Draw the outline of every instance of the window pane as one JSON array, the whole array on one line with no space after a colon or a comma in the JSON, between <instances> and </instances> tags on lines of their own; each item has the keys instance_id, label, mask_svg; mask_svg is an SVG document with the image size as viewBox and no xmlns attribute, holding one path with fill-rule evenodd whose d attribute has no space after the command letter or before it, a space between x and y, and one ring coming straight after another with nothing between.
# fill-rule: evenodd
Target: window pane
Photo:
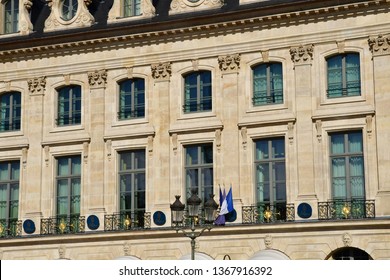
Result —
<instances>
[{"instance_id":1,"label":"window pane","mask_svg":"<svg viewBox=\"0 0 390 280\"><path fill-rule=\"evenodd\" d=\"M134 151L135 159L135 164L134 168L137 169L144 169L145 167L145 152L143 151L136 151L135 153Z\"/></svg>"},{"instance_id":2,"label":"window pane","mask_svg":"<svg viewBox=\"0 0 390 280\"><path fill-rule=\"evenodd\" d=\"M346 83L347 91L348 95L360 95L360 59L358 54L348 54L346 57Z\"/></svg>"},{"instance_id":3,"label":"window pane","mask_svg":"<svg viewBox=\"0 0 390 280\"><path fill-rule=\"evenodd\" d=\"M342 96L343 92L342 93L343 85L343 78L342 61L342 57L341 55L337 55L327 59L328 82L328 95L329 97L333 97Z\"/></svg>"},{"instance_id":4,"label":"window pane","mask_svg":"<svg viewBox=\"0 0 390 280\"><path fill-rule=\"evenodd\" d=\"M57 158L58 166L58 175L62 176L71 174L70 173L69 166L69 160L67 157Z\"/></svg>"},{"instance_id":5,"label":"window pane","mask_svg":"<svg viewBox=\"0 0 390 280\"><path fill-rule=\"evenodd\" d=\"M344 144L344 134L332 134L331 137L331 153L334 154L340 154L345 153Z\"/></svg>"},{"instance_id":6,"label":"window pane","mask_svg":"<svg viewBox=\"0 0 390 280\"><path fill-rule=\"evenodd\" d=\"M284 144L284 139L276 139L272 141L272 154L273 158L283 158L285 157Z\"/></svg>"},{"instance_id":7,"label":"window pane","mask_svg":"<svg viewBox=\"0 0 390 280\"><path fill-rule=\"evenodd\" d=\"M359 132L348 133L349 147L349 151L350 153L363 152L362 139L362 134L363 133Z\"/></svg>"},{"instance_id":8,"label":"window pane","mask_svg":"<svg viewBox=\"0 0 390 280\"><path fill-rule=\"evenodd\" d=\"M120 191L123 192L131 192L132 190L131 174L127 174L125 175L121 175L120 178Z\"/></svg>"},{"instance_id":9,"label":"window pane","mask_svg":"<svg viewBox=\"0 0 390 280\"><path fill-rule=\"evenodd\" d=\"M333 196L336 198L345 198L347 193L346 190L346 172L345 159L343 158L335 158L333 159L332 160L332 174Z\"/></svg>"},{"instance_id":10,"label":"window pane","mask_svg":"<svg viewBox=\"0 0 390 280\"><path fill-rule=\"evenodd\" d=\"M186 171L186 185L189 190L195 187L197 187L199 186L199 182L198 169L191 169Z\"/></svg>"},{"instance_id":11,"label":"window pane","mask_svg":"<svg viewBox=\"0 0 390 280\"><path fill-rule=\"evenodd\" d=\"M213 163L213 150L211 145L209 146L204 146L202 147L203 161L202 163Z\"/></svg>"},{"instance_id":12,"label":"window pane","mask_svg":"<svg viewBox=\"0 0 390 280\"><path fill-rule=\"evenodd\" d=\"M364 183L364 174L363 161L363 157L359 156L355 157L351 157L350 160L350 172L351 176L350 180L351 188L351 194L353 198L357 198L358 197L362 198L365 196Z\"/></svg>"},{"instance_id":13,"label":"window pane","mask_svg":"<svg viewBox=\"0 0 390 280\"><path fill-rule=\"evenodd\" d=\"M120 209L121 211L126 210L131 210L132 208L131 198L131 194L122 193L120 197Z\"/></svg>"},{"instance_id":14,"label":"window pane","mask_svg":"<svg viewBox=\"0 0 390 280\"><path fill-rule=\"evenodd\" d=\"M81 173L81 157L73 157L71 158L72 166L72 175L80 175Z\"/></svg>"},{"instance_id":15,"label":"window pane","mask_svg":"<svg viewBox=\"0 0 390 280\"><path fill-rule=\"evenodd\" d=\"M256 159L259 160L263 159L267 159L269 158L269 154L268 141L257 141L256 144Z\"/></svg>"},{"instance_id":16,"label":"window pane","mask_svg":"<svg viewBox=\"0 0 390 280\"><path fill-rule=\"evenodd\" d=\"M198 147L194 146L195 147L190 147L190 146L186 148L186 165L195 165L199 163L198 158Z\"/></svg>"},{"instance_id":17,"label":"window pane","mask_svg":"<svg viewBox=\"0 0 390 280\"><path fill-rule=\"evenodd\" d=\"M0 163L0 180L9 180L9 176L8 163Z\"/></svg>"}]
</instances>

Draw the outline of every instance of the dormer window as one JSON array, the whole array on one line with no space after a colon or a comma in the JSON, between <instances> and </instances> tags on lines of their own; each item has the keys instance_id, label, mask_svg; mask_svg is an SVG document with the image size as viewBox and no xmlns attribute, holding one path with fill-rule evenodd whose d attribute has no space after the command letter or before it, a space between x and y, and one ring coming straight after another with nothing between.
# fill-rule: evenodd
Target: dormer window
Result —
<instances>
[{"instance_id":1,"label":"dormer window","mask_svg":"<svg viewBox=\"0 0 390 280\"><path fill-rule=\"evenodd\" d=\"M4 6L4 11L3 15L0 15L4 17L3 25L3 33L5 34L14 33L18 32L19 11L19 0L5 0L7 1L2 1Z\"/></svg>"},{"instance_id":2,"label":"dormer window","mask_svg":"<svg viewBox=\"0 0 390 280\"><path fill-rule=\"evenodd\" d=\"M64 0L62 1L61 10L61 15L62 19L66 21L70 20L74 18L77 12L78 6L78 0Z\"/></svg>"},{"instance_id":3,"label":"dormer window","mask_svg":"<svg viewBox=\"0 0 390 280\"><path fill-rule=\"evenodd\" d=\"M141 14L141 0L124 0L123 3L123 17L128 17L137 16Z\"/></svg>"}]
</instances>

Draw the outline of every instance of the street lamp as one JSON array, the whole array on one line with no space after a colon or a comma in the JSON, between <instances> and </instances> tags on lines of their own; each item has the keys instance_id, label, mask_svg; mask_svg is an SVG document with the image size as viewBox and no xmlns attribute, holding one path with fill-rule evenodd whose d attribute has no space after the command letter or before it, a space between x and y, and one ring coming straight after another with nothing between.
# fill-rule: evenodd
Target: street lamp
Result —
<instances>
[{"instance_id":1,"label":"street lamp","mask_svg":"<svg viewBox=\"0 0 390 280\"><path fill-rule=\"evenodd\" d=\"M213 199L214 195L212 193L209 199L204 205L205 216L199 216L199 211L202 200L198 197L197 193L197 189L192 189L191 192L192 193L191 197L187 199L187 211L185 211L185 205L180 202L180 196L178 195L175 196L176 199L174 203L170 205L173 225L176 232L182 231L186 237L191 238L191 260L195 260L195 239L200 236L206 230L210 231L216 216L218 205ZM204 220L204 225L199 226L199 220ZM186 227L188 221L190 224L190 228Z\"/></svg>"}]
</instances>

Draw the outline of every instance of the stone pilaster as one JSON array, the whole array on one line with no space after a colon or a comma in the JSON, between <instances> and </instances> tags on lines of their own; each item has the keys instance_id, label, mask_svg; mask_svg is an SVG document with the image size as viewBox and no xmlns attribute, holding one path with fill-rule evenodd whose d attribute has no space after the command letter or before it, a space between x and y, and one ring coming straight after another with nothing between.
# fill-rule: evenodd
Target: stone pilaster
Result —
<instances>
[{"instance_id":1,"label":"stone pilaster","mask_svg":"<svg viewBox=\"0 0 390 280\"><path fill-rule=\"evenodd\" d=\"M22 219L32 219L38 228L42 214L42 203L41 199L42 187L42 174L41 170L44 168L43 151L41 143L42 141L44 109L44 98L46 86L46 77L38 77L27 80L28 92L28 106L26 106L26 115L25 120L28 120L28 126L26 130L26 136L29 140L29 145L28 149L23 149L22 154L22 164L21 169L25 174L24 179L26 188L21 188L22 199Z\"/></svg>"},{"instance_id":2,"label":"stone pilaster","mask_svg":"<svg viewBox=\"0 0 390 280\"><path fill-rule=\"evenodd\" d=\"M379 36L369 38L368 43L373 57L374 85L375 83L374 91L376 114L374 119L376 128L374 132L375 134L376 132L378 169L378 181L379 187L376 200L376 215L390 215L390 209L388 206L388 202L390 199L390 174L388 171L390 168L390 152L388 148L388 139L390 139L390 114L389 110L390 104L390 85L389 81L390 63L390 35L386 36L380 35Z\"/></svg>"},{"instance_id":3,"label":"stone pilaster","mask_svg":"<svg viewBox=\"0 0 390 280\"><path fill-rule=\"evenodd\" d=\"M227 192L231 183L233 192L233 198L241 197L239 193L240 179L240 169L238 163L240 162L239 153L241 142L240 132L237 125L238 121L239 87L238 79L239 75L241 57L240 54L231 54L233 55L218 56L219 67L222 75L221 84L222 104L221 119L224 126L222 131L217 131L216 136L216 143L218 163L223 166L218 183L224 184ZM237 212L237 217L241 217L241 201L234 200L235 208ZM218 94L213 96L217 98Z\"/></svg>"},{"instance_id":4,"label":"stone pilaster","mask_svg":"<svg viewBox=\"0 0 390 280\"><path fill-rule=\"evenodd\" d=\"M312 89L311 70L314 46L310 44L311 45L303 45L296 47L292 47L290 50L291 58L294 63L295 83L296 124L295 126L297 138L295 142L297 146L297 150L298 194L298 204L300 201L310 203L313 208L317 206L317 197L315 191L314 167L313 124L311 116L312 114Z\"/></svg>"},{"instance_id":5,"label":"stone pilaster","mask_svg":"<svg viewBox=\"0 0 390 280\"><path fill-rule=\"evenodd\" d=\"M105 158L104 126L105 120L105 89L107 77L107 73L106 70L100 70L88 73L88 78L90 89L90 97L84 99L89 101L90 115L90 119L86 123L91 139L90 143L83 143L83 153L84 163L87 164L88 176L87 184L85 193L89 197L84 201L88 201L88 214L94 214L98 216L101 221L103 221L105 212L104 199L104 190L105 186L104 182Z\"/></svg>"},{"instance_id":6,"label":"stone pilaster","mask_svg":"<svg viewBox=\"0 0 390 280\"><path fill-rule=\"evenodd\" d=\"M151 180L148 185L152 198L153 204L156 208L166 213L170 213L169 205L166 201L171 201L173 197L170 197L170 188L171 184L170 179L170 149L166 147L171 147L171 140L168 132L170 127L170 90L171 64L170 62L151 64L152 77L154 80L152 99L151 112L158 112L158 114L153 114L150 116L151 122L155 129L155 139L149 139L148 151L152 146L152 153L148 152L150 164L147 166L153 166L153 169L149 169L149 177ZM150 144L159 143L155 147Z\"/></svg>"}]
</instances>

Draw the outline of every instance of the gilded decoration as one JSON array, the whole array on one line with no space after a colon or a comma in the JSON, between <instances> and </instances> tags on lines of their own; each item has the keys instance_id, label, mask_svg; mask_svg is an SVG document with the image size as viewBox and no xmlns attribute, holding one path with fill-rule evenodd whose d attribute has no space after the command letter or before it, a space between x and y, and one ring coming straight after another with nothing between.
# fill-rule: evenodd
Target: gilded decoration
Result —
<instances>
[{"instance_id":1,"label":"gilded decoration","mask_svg":"<svg viewBox=\"0 0 390 280\"><path fill-rule=\"evenodd\" d=\"M233 55L219 56L218 59L220 70L225 73L234 72L238 72L240 68L240 62L241 58L240 54L235 54Z\"/></svg>"},{"instance_id":2,"label":"gilded decoration","mask_svg":"<svg viewBox=\"0 0 390 280\"><path fill-rule=\"evenodd\" d=\"M380 55L389 55L390 53L390 36L384 36L381 34L377 37L371 37L368 39L368 43L373 56Z\"/></svg>"},{"instance_id":3,"label":"gilded decoration","mask_svg":"<svg viewBox=\"0 0 390 280\"><path fill-rule=\"evenodd\" d=\"M44 76L42 77L41 77L30 79L27 81L30 94L44 94L44 92L46 85L46 77Z\"/></svg>"},{"instance_id":4,"label":"gilded decoration","mask_svg":"<svg viewBox=\"0 0 390 280\"><path fill-rule=\"evenodd\" d=\"M153 64L151 65L152 77L156 80L169 80L171 76L172 71L171 68L171 63L169 62L165 62L167 63L161 63Z\"/></svg>"},{"instance_id":5,"label":"gilded decoration","mask_svg":"<svg viewBox=\"0 0 390 280\"><path fill-rule=\"evenodd\" d=\"M311 62L313 58L313 54L314 46L313 44L308 44L310 45L301 45L297 47L293 47L290 49L290 53L292 61L297 65L311 64Z\"/></svg>"},{"instance_id":6,"label":"gilded decoration","mask_svg":"<svg viewBox=\"0 0 390 280\"><path fill-rule=\"evenodd\" d=\"M98 71L90 72L88 74L89 85L93 88L105 87L105 86L107 79L107 71L105 70L96 70Z\"/></svg>"}]
</instances>

